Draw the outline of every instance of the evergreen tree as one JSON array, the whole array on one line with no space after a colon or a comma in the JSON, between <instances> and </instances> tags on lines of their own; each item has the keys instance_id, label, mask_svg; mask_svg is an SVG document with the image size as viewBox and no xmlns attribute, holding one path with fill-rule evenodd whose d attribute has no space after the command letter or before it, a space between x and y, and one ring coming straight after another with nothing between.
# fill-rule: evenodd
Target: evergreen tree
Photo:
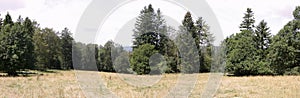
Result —
<instances>
[{"instance_id":1,"label":"evergreen tree","mask_svg":"<svg viewBox=\"0 0 300 98\"><path fill-rule=\"evenodd\" d=\"M133 50L139 47L139 45L150 44L155 46L155 50L159 51L160 54L164 55L165 59L166 57L168 61L171 60L178 60L176 59L175 59L177 55L173 55L176 53L175 51L172 50L172 52L175 52L175 53L171 53L168 49L173 48L175 48L173 44L169 38L168 33L168 27L167 27L165 19L163 17L162 13L159 8L156 12L155 12L151 4L147 7L144 7L139 16L135 25L134 33ZM168 72L178 72L178 71L173 62L178 62L176 61L170 61L167 65L170 69L169 68ZM171 46L173 47L168 47Z\"/></svg>"},{"instance_id":2,"label":"evergreen tree","mask_svg":"<svg viewBox=\"0 0 300 98\"><path fill-rule=\"evenodd\" d=\"M210 33L209 28L209 27L203 19L202 17L199 17L195 24L196 30L196 36L194 37L197 45L199 45L198 47L200 59L200 72L208 72L210 69L212 62L212 53L213 43L214 39L213 34Z\"/></svg>"},{"instance_id":3,"label":"evergreen tree","mask_svg":"<svg viewBox=\"0 0 300 98\"><path fill-rule=\"evenodd\" d=\"M14 22L13 22L11 17L9 13L7 13L4 20L3 21L3 26L4 26L8 24L13 25Z\"/></svg>"},{"instance_id":4,"label":"evergreen tree","mask_svg":"<svg viewBox=\"0 0 300 98\"><path fill-rule=\"evenodd\" d=\"M259 60L265 60L266 58L267 53L268 55L267 51L271 42L271 34L268 26L267 25L267 24L263 19L256 28L254 38L254 42L256 42L255 46L256 48L257 55L259 58Z\"/></svg>"},{"instance_id":5,"label":"evergreen tree","mask_svg":"<svg viewBox=\"0 0 300 98\"><path fill-rule=\"evenodd\" d=\"M165 49L164 54L163 54L167 64L166 64L167 66L164 72L169 73L175 73L180 72L179 68L178 66L180 62L179 58L178 49L175 43L174 44L174 39L176 39L171 37L177 37L175 36L174 35L176 31L174 28L170 27L168 27L167 33L168 37L169 38L165 39L166 44L165 44L164 49L164 51Z\"/></svg>"},{"instance_id":6,"label":"evergreen tree","mask_svg":"<svg viewBox=\"0 0 300 98\"><path fill-rule=\"evenodd\" d=\"M71 35L71 32L67 29L69 28L64 28L66 29L62 30L61 34L62 48L62 62L63 60L62 65L62 67L65 69L73 69L72 58L72 45L73 39Z\"/></svg>"},{"instance_id":7,"label":"evergreen tree","mask_svg":"<svg viewBox=\"0 0 300 98\"><path fill-rule=\"evenodd\" d=\"M255 34L253 30L254 24L255 21L253 16L254 14L250 8L247 8L247 10L245 14L244 19L241 24L240 27L241 32L234 35L231 35L229 38L225 39L226 47L226 53L227 57L226 64L227 64L226 68L229 73L233 73L235 75L258 75L260 71L259 61L257 59L257 46L255 40L256 39Z\"/></svg>"},{"instance_id":8,"label":"evergreen tree","mask_svg":"<svg viewBox=\"0 0 300 98\"><path fill-rule=\"evenodd\" d=\"M183 27L186 27L184 28L188 31L186 32L191 32L191 33L195 32L195 28L191 13L189 12L187 12L184 17L184 20L182 22ZM197 35L195 34L191 35L193 36L193 38Z\"/></svg>"},{"instance_id":9,"label":"evergreen tree","mask_svg":"<svg viewBox=\"0 0 300 98\"><path fill-rule=\"evenodd\" d=\"M195 25L190 12L187 12L184 17L182 24L179 28L179 34L177 37L177 43L180 43L180 46L178 47L180 51L181 64L182 64L180 69L182 70L180 71L187 73L191 73L198 72L199 70L200 64L197 64L197 62L203 63L200 59L200 35L198 34L197 33Z\"/></svg>"},{"instance_id":10,"label":"evergreen tree","mask_svg":"<svg viewBox=\"0 0 300 98\"><path fill-rule=\"evenodd\" d=\"M160 10L159 8L157 11L158 12L155 12L151 4L147 6L149 7L144 7L144 8L140 13L140 14L137 19L137 21L135 25L134 33L133 35L134 39L133 43L134 47L133 47L134 49L141 45L148 43L154 45L155 47L155 49L160 50L161 53L164 53L163 47L164 47L166 42L165 42L167 38L167 27L164 19Z\"/></svg>"},{"instance_id":11,"label":"evergreen tree","mask_svg":"<svg viewBox=\"0 0 300 98\"><path fill-rule=\"evenodd\" d=\"M203 72L208 72L210 69L212 59L211 54L214 39L213 35L209 32L209 27L201 17L198 18L194 24L194 22L192 18L192 16L190 12L187 12L182 23L182 27L184 27L179 31L188 33L193 38L195 45L197 49L198 54L199 55L194 58L199 58L200 65L197 66L200 66L200 71Z\"/></svg>"},{"instance_id":12,"label":"evergreen tree","mask_svg":"<svg viewBox=\"0 0 300 98\"><path fill-rule=\"evenodd\" d=\"M199 59L200 60L198 51L199 51L197 47L196 46L194 38L193 39L192 34L190 34L186 28L187 27L182 26L178 27L180 28L177 36L176 37L175 42L179 52L180 63L180 67L179 68L181 72L186 73L194 73L199 72L200 63Z\"/></svg>"},{"instance_id":13,"label":"evergreen tree","mask_svg":"<svg viewBox=\"0 0 300 98\"><path fill-rule=\"evenodd\" d=\"M22 42L21 46L22 45L23 45L22 47L24 51L24 57L21 58L25 59L25 63L27 67L25 68L32 69L34 68L35 59L34 54L34 45L33 41L34 31L35 33L34 28L34 26L31 20L27 17L24 22L22 21L21 20L23 27L23 33L22 31L23 38L21 38Z\"/></svg>"},{"instance_id":14,"label":"evergreen tree","mask_svg":"<svg viewBox=\"0 0 300 98\"><path fill-rule=\"evenodd\" d=\"M243 15L246 15L242 18L244 19L240 25L240 29L241 31L246 30L253 31L253 29L255 26L254 27L255 20L253 10L252 12L251 8L247 8L247 10L245 14Z\"/></svg>"},{"instance_id":15,"label":"evergreen tree","mask_svg":"<svg viewBox=\"0 0 300 98\"><path fill-rule=\"evenodd\" d=\"M147 36L143 36L142 38L142 35L145 35L147 33L154 33L153 35L157 35L158 34L154 34L159 32L155 32L157 31L155 27L156 27L154 23L155 23L155 15L154 8L153 10L151 3L148 7L144 7L144 8L140 13L140 15L139 15L135 24L135 29L132 31L134 31L133 38L134 36L133 46L134 44L133 50L139 46L140 45L144 44L145 42L143 37L149 37ZM155 38L149 38L152 39L157 39ZM157 37L155 36L150 36L153 37Z\"/></svg>"},{"instance_id":16,"label":"evergreen tree","mask_svg":"<svg viewBox=\"0 0 300 98\"><path fill-rule=\"evenodd\" d=\"M293 15L295 19L299 20L300 18L300 6L297 6L295 10L293 11Z\"/></svg>"}]
</instances>

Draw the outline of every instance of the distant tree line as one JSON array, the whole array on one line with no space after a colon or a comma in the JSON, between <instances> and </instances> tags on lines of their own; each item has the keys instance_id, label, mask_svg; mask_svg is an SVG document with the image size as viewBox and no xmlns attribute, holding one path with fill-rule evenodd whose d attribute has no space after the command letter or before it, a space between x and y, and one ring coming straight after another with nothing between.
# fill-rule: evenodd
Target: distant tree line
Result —
<instances>
[{"instance_id":1,"label":"distant tree line","mask_svg":"<svg viewBox=\"0 0 300 98\"><path fill-rule=\"evenodd\" d=\"M244 18L240 26L240 33L233 34L225 39L222 44L226 47L225 51L226 55L226 71L229 73L240 76L245 75L298 75L300 72L300 44L299 40L300 36L300 8L299 6L293 11L294 19L288 22L276 35L272 36L270 32L270 29L267 24L264 20L260 21L255 27L255 20L253 11L249 7L247 10L243 18Z\"/></svg>"},{"instance_id":2,"label":"distant tree line","mask_svg":"<svg viewBox=\"0 0 300 98\"><path fill-rule=\"evenodd\" d=\"M73 39L69 30L66 28L60 32L57 32L52 29L48 28L41 28L37 22L30 20L27 16L24 20L21 16L14 22L8 12L4 19L0 19L0 71L7 73L11 76L17 76L19 71L25 71L31 69L39 70L56 69L72 69L72 45Z\"/></svg>"}]
</instances>

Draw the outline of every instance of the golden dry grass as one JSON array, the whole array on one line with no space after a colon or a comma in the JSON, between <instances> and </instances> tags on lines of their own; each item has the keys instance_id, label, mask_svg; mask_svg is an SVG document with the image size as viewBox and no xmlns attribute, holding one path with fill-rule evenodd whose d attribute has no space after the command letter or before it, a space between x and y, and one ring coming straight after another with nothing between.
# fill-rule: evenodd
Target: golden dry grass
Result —
<instances>
[{"instance_id":1,"label":"golden dry grass","mask_svg":"<svg viewBox=\"0 0 300 98\"><path fill-rule=\"evenodd\" d=\"M20 97L31 98L53 98L51 97L60 98L71 98L84 97L84 94L81 89L76 79L75 72L73 71L60 71L56 73L46 73L42 76L20 77L0 77L0 98L16 98ZM220 86L214 97L219 98L230 98L235 97L250 98L296 98L300 97L300 76L262 76L240 77L232 77L224 76L221 81ZM147 86L139 87L128 84L126 81L129 81L133 76L129 75L110 73L99 72L98 74L105 80L104 85L115 94L123 98L151 98L155 97L157 98L165 96L176 83L178 78L179 74L168 74L162 75L159 81L154 81L146 80L147 76L139 76L139 79L133 81L137 82L142 81L149 81L156 84L151 86ZM196 84L194 89L189 97L194 98L199 98L207 83L210 73L204 73L202 74L197 74L198 80Z\"/></svg>"},{"instance_id":2,"label":"golden dry grass","mask_svg":"<svg viewBox=\"0 0 300 98\"><path fill-rule=\"evenodd\" d=\"M60 98L67 97L69 98L84 97L84 96L80 88L77 83L74 73L71 71L60 71L56 73L45 73L44 72L42 76L37 75L29 77L0 77L0 98L51 98Z\"/></svg>"}]
</instances>

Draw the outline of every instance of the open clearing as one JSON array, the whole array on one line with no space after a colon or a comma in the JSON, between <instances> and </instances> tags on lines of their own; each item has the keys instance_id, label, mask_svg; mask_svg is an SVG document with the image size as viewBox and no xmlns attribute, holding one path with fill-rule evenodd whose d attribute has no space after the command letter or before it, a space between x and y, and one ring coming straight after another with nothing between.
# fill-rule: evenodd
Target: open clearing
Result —
<instances>
[{"instance_id":1,"label":"open clearing","mask_svg":"<svg viewBox=\"0 0 300 98\"><path fill-rule=\"evenodd\" d=\"M78 97L83 98L84 94L80 88L75 75L75 71L59 71L55 73L45 73L41 76L21 77L0 77L0 98L17 98L21 97L30 98L43 98L56 97L60 98L64 97L69 98L73 98ZM300 97L300 76L261 76L239 77L233 77L223 76L220 86L214 97L223 97L225 98L238 97L249 98L247 97L264 98L284 98L295 98ZM136 87L129 84L125 82L121 79L119 74L114 73L110 73L98 72L101 77L107 82L103 83L112 91L118 96L122 96L122 98L147 98L160 97L165 96L168 92L175 84L178 78L178 74L167 74L162 76L160 80L152 86L148 87ZM192 93L190 96L192 98L199 98L204 89L209 77L209 73L204 73L202 74L197 74L198 80Z\"/></svg>"}]
</instances>

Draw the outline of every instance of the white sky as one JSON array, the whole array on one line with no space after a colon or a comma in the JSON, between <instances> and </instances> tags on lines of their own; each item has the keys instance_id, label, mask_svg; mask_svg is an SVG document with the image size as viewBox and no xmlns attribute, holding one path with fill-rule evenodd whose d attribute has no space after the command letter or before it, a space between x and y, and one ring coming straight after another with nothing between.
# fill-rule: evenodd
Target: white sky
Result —
<instances>
[{"instance_id":1,"label":"white sky","mask_svg":"<svg viewBox=\"0 0 300 98\"><path fill-rule=\"evenodd\" d=\"M300 6L300 0L206 0L216 15L222 29L224 37L234 33L239 32L239 25L242 20L243 14L246 10L247 6L248 7L252 8L254 12L256 20L256 24L263 19L268 22L268 25L271 29L272 34L276 34L287 22L293 19L292 12L298 4ZM15 21L20 14L23 17L28 17L35 20L40 23L41 27L48 27L53 28L58 31L61 31L64 27L68 27L72 32L75 32L77 24L81 16L85 9L92 0L0 0L0 12L2 18L8 11L12 16ZM106 32L100 35L106 35L98 37L105 40L101 41L96 42L102 44L107 40L112 39L116 36L108 32L116 32L127 22L132 18L138 16L139 12L143 7L149 4L146 2L139 2L125 5L121 7L113 13L118 13L114 16L119 16L121 14L126 12L126 15L122 15L122 18L127 17L120 25L114 27L108 24L103 26L100 32ZM181 9L176 9L176 7L171 4L166 3L162 4L161 2L157 3L153 2L154 9L160 8L164 15L167 15L179 22L184 18L185 11ZM118 19L111 15L111 20ZM167 8L175 8L175 11ZM127 9L130 8L130 10Z\"/></svg>"}]
</instances>

